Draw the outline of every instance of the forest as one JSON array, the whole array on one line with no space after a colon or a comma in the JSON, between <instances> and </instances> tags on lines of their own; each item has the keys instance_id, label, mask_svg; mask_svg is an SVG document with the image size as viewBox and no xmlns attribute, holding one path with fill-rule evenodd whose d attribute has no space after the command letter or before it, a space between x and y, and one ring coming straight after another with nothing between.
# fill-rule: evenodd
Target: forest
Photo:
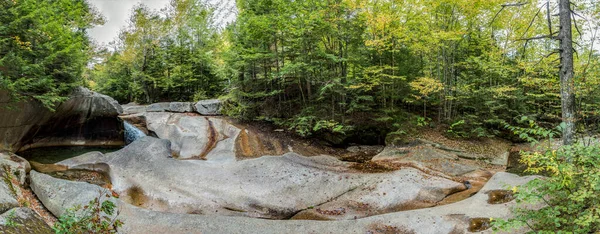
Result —
<instances>
[{"instance_id":1,"label":"forest","mask_svg":"<svg viewBox=\"0 0 600 234\"><path fill-rule=\"evenodd\" d=\"M97 46L86 36L86 29L103 22L103 18L83 1L25 1L16 5L6 0L2 12L1 35L19 35L2 39L2 86L14 91L15 95L32 96L50 106L73 84L81 84L114 97L122 103L152 103L162 101L196 101L208 98L219 98L225 102L227 115L240 119L266 121L293 131L304 137L321 137L335 144L354 142L374 144L397 141L422 125L437 127L456 137L477 138L497 136L515 138L506 126L528 126L528 119L545 128L561 123L559 64L559 44L552 34L558 33L557 3L542 1L524 1L517 4L499 0L411 0L403 1L337 0L319 1L241 0L236 2L237 17L234 23L221 25L211 4L198 0L174 0L158 12L140 4L133 9L127 24L108 47ZM597 98L600 87L597 42L600 8L595 1L572 1L573 11L574 86L579 130L594 130L598 120ZM52 18L52 10L69 9ZM35 3L49 6L34 9ZM47 29L52 29L53 35L47 35Z\"/></svg>"},{"instance_id":2,"label":"forest","mask_svg":"<svg viewBox=\"0 0 600 234\"><path fill-rule=\"evenodd\" d=\"M593 0L236 0L232 10L208 0L171 0L160 10L139 3L129 12L127 22L112 42L101 45L90 36L89 30L105 23L107 18L87 0L0 0L0 131L0 144L23 147L41 134L49 134L48 142L65 140L52 131L63 128L59 124L75 128L68 134L96 134L87 128L94 121L110 119L120 148L99 158L109 160L101 168L141 165L151 168L114 170L131 180L114 182L116 186L132 185L101 194L113 200L133 192L141 200L149 200L139 186L169 198L184 177L188 207L201 206L193 202L206 201L211 211L216 205L225 214L272 219L291 219L301 212L316 212L322 220L342 219L340 210L321 210L322 200L299 208L296 203L282 213L256 204L259 198L278 210L288 200L262 196L267 179L282 178L281 192L297 191L293 184L309 176L315 189L335 189L348 185L341 178L375 183L397 179L396 173L426 173L435 166L422 164L423 157L408 162L384 154L391 151L408 158L419 154L451 160L452 170L473 167L472 171L446 175L443 167L435 176L426 175L417 182L444 181L473 197L497 173L510 183L518 180L505 173L513 152L528 174L543 175L526 181L502 191L518 203L543 204L540 209L513 209L515 216L500 214L507 219L483 218L487 229L494 224L494 230L526 227L535 232L596 233L600 231L600 144L594 139L600 132L600 2ZM294 154L292 145L277 139L280 133L293 135L288 139L317 140L322 148L337 150L339 165L359 167L375 166L382 171L366 172L351 167L331 174L323 167L303 168L319 160ZM203 174L194 174L200 164L208 177L214 168L210 157L231 157L216 163L245 166L225 168L240 191L246 184L257 198L244 200L227 186L205 184L218 196L232 192L231 201L205 198ZM472 143L505 142L504 163L496 164L468 152L413 137L424 131L440 133L447 142ZM194 110L193 102L218 98L223 118L187 110L156 114L145 108L139 116L124 116L122 105L176 104ZM106 229L113 233L124 224L115 218L110 225L99 218L103 212L112 215L116 203L94 200L87 207L97 216L77 223L75 216L58 216L54 229L58 234L66 224ZM342 156L356 146L380 146L381 150L362 161L346 161ZM279 172L279 165L290 167L273 177L258 173L252 163L275 163L264 173ZM127 228L153 228L125 213ZM76 100L56 115L62 104L73 99L73 92L96 103ZM139 136L126 144L122 138L128 128L137 130ZM310 223L315 227L345 228L333 222ZM204 214L205 210L187 210L172 207L175 213ZM418 203L425 207L440 206L451 194L445 194L434 204ZM261 140L280 143L279 148L266 150ZM65 169L64 165L32 163L32 166ZM5 146L0 155L23 152ZM273 222L275 227L290 231L286 223ZM73 163L97 159L90 156L66 162ZM521 143L532 143L530 150L518 150ZM32 101L44 111L22 106ZM282 157L260 158L278 150ZM254 126L270 126L251 134ZM48 179L35 171L29 177ZM225 22L222 14L234 16L232 21ZM13 108L15 102L23 108L23 114ZM247 183L245 175L260 179ZM236 131L240 138L222 134ZM137 179L141 172L155 175ZM398 192L394 187L381 194ZM40 116L24 114L37 110ZM362 229L357 220L352 228ZM563 142L552 145L562 135ZM193 217L184 221L197 224ZM207 180L218 183L222 177ZM160 200L166 208L170 201ZM194 131L182 131L189 125ZM223 153L225 145L233 149ZM85 109L88 114L75 113Z\"/></svg>"},{"instance_id":3,"label":"forest","mask_svg":"<svg viewBox=\"0 0 600 234\"><path fill-rule=\"evenodd\" d=\"M211 8L201 1L174 1L162 11L153 11L142 5L137 6L131 14L131 19L111 48L99 52L102 61L86 72L86 78L91 86L124 102L149 103L168 100L190 101L218 97L225 101L227 114L239 119L267 121L294 131L304 137L313 136L322 137L336 144L354 141L376 144L398 140L420 126L440 126L456 137L476 138L496 136L511 137L506 125L522 125L522 119L527 118L547 127L561 123L558 47L556 40L542 36L558 30L557 5L544 2L531 1L512 6L503 1L448 0L444 1L347 1L341 0L317 1L237 0L238 15L235 23L219 28ZM599 24L598 4L593 1L575 2L574 14L575 84L579 119L582 124L595 126L597 116L598 76L599 72L596 34Z\"/></svg>"}]
</instances>

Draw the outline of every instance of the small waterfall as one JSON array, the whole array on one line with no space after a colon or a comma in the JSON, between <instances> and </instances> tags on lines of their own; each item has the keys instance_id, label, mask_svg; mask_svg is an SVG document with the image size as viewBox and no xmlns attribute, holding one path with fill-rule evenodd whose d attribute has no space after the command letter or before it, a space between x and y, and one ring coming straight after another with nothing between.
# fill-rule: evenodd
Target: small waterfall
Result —
<instances>
[{"instance_id":1,"label":"small waterfall","mask_svg":"<svg viewBox=\"0 0 600 234\"><path fill-rule=\"evenodd\" d=\"M147 135L145 133L136 127L125 121L123 121L124 123L125 134L124 136L126 145L127 144L129 144L140 138Z\"/></svg>"}]
</instances>

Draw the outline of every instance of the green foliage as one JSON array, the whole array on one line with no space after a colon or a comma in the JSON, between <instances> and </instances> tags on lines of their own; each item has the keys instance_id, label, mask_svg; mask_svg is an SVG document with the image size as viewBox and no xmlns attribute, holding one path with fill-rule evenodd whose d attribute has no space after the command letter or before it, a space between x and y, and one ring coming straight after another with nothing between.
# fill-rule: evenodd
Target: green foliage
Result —
<instances>
[{"instance_id":1,"label":"green foliage","mask_svg":"<svg viewBox=\"0 0 600 234\"><path fill-rule=\"evenodd\" d=\"M551 62L538 60L549 42L514 40L511 35L520 35L547 29L543 22L536 20L525 30L530 23L528 19L536 14L538 7L529 3L518 8L504 8L490 26L490 19L504 2L499 0L489 1L409 1L402 4L395 1L352 1L346 0L320 1L244 0L237 2L239 13L236 24L229 26L225 33L232 46L224 60L230 67L232 95L238 97L229 99L239 103L235 112L247 119L262 117L269 119L282 119L286 127L292 127L305 136L325 128L312 128L320 121L331 123L335 122L353 129L383 129L384 134L397 130L386 121L367 121L375 119L390 118L388 113L398 111L422 112L422 118L436 118L437 122L451 124L464 120L463 124L454 126L449 133L462 137L486 137L503 134L505 123L515 124L512 117L540 113L536 118L546 124L557 124L560 120L560 109L557 73Z\"/></svg>"},{"instance_id":2,"label":"green foliage","mask_svg":"<svg viewBox=\"0 0 600 234\"><path fill-rule=\"evenodd\" d=\"M5 221L5 226L10 227L17 227L22 225L23 224L16 223L15 220L16 215L15 210L13 210L6 216Z\"/></svg>"},{"instance_id":3,"label":"green foliage","mask_svg":"<svg viewBox=\"0 0 600 234\"><path fill-rule=\"evenodd\" d=\"M538 125L534 120L526 116L522 116L520 120L516 122L521 125L526 124L526 127L517 126L513 126L505 122L505 128L511 131L515 135L524 140L528 142L536 143L540 139L546 139L550 138L551 139L556 135L560 133L561 129L565 129L564 128L565 123L561 123L559 126L554 129L547 129Z\"/></svg>"},{"instance_id":4,"label":"green foliage","mask_svg":"<svg viewBox=\"0 0 600 234\"><path fill-rule=\"evenodd\" d=\"M515 217L507 220L497 220L493 223L495 230L502 230L506 231L523 227L528 227L535 233L595 233L600 232L600 210L598 206L600 201L600 146L596 143L589 146L580 143L570 146L564 146L557 150L547 149L541 152L522 153L522 163L528 164L528 171L537 174L544 172L550 177L535 179L524 185L517 188L516 199L520 208L514 210ZM539 209L527 209L523 205L544 206Z\"/></svg>"},{"instance_id":5,"label":"green foliage","mask_svg":"<svg viewBox=\"0 0 600 234\"><path fill-rule=\"evenodd\" d=\"M459 121L452 123L447 131L447 133L449 133L456 137L468 137L469 134L461 130L459 130L461 126L462 126L466 123L465 122L464 120L459 120Z\"/></svg>"},{"instance_id":6,"label":"green foliage","mask_svg":"<svg viewBox=\"0 0 600 234\"><path fill-rule=\"evenodd\" d=\"M417 117L417 121L416 125L419 127L424 127L429 126L430 122L431 122L431 118L421 117Z\"/></svg>"},{"instance_id":7,"label":"green foliage","mask_svg":"<svg viewBox=\"0 0 600 234\"><path fill-rule=\"evenodd\" d=\"M220 31L215 28L215 12L204 0L172 0L164 10L156 12L142 5L135 6L128 25L113 45L114 52L106 50L101 53L103 61L88 72L92 87L123 102L188 101L223 96L225 114L244 120L267 120L293 130L304 136L341 132L351 136L371 131L381 137L400 129L395 115L401 112L421 115L430 124L437 123L451 126L448 132L451 136L469 138L512 135L516 130L507 129L506 125L524 127L514 116L529 116L543 126L555 125L561 121L559 82L554 54L547 55L556 43L552 40L518 40L524 38L547 34L547 22L539 17L537 4L501 8L505 0L410 0L402 2L389 0L375 1L362 0L302 1L278 0L237 0L237 20ZM600 79L599 56L591 41L575 37L583 55L576 58L576 88L583 120L599 127ZM577 10L596 20L575 19L582 29L595 28L600 24L598 7L588 1L577 1ZM415 127L424 123L401 123Z\"/></svg>"},{"instance_id":8,"label":"green foliage","mask_svg":"<svg viewBox=\"0 0 600 234\"><path fill-rule=\"evenodd\" d=\"M81 77L83 70L90 58L89 53L91 47L86 31L94 25L102 24L103 20L96 10L90 7L89 2L82 0L58 0L54 1L36 0L27 0L11 1L5 0L0 2L0 89L9 90L14 100L32 98L38 100L51 110L57 102L63 101L65 95L76 85L83 85Z\"/></svg>"},{"instance_id":9,"label":"green foliage","mask_svg":"<svg viewBox=\"0 0 600 234\"><path fill-rule=\"evenodd\" d=\"M112 201L104 198L109 198L112 196L100 191L100 195L96 198L90 201L87 205L82 207L79 205L67 210L66 213L59 217L53 228L54 231L58 234L83 233L117 233L117 229L122 226L123 222L117 219L118 213L116 206ZM111 218L114 214L115 218Z\"/></svg>"},{"instance_id":10,"label":"green foliage","mask_svg":"<svg viewBox=\"0 0 600 234\"><path fill-rule=\"evenodd\" d=\"M129 25L121 31L119 39L114 43L114 51L103 50L98 54L103 61L95 66L89 73L93 88L98 91L111 96L122 102L151 103L161 101L196 101L202 99L217 97L222 93L224 86L223 77L229 74L220 58L227 46L213 26L212 11L204 1L196 0L172 0L167 7L159 12L154 11L142 4L138 5L133 9Z\"/></svg>"}]
</instances>

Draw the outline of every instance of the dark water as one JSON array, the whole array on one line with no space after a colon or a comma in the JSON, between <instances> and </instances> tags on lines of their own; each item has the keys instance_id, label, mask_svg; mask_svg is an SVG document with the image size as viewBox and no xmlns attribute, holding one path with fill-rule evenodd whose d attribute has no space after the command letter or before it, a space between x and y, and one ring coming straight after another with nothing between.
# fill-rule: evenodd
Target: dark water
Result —
<instances>
[{"instance_id":1,"label":"dark water","mask_svg":"<svg viewBox=\"0 0 600 234\"><path fill-rule=\"evenodd\" d=\"M97 151L104 153L114 152L122 148L120 147L97 147L75 146L70 146L68 147L51 147L31 149L17 153L17 155L21 156L30 161L34 161L39 163L48 164L53 164L57 162L81 155L88 152Z\"/></svg>"}]
</instances>

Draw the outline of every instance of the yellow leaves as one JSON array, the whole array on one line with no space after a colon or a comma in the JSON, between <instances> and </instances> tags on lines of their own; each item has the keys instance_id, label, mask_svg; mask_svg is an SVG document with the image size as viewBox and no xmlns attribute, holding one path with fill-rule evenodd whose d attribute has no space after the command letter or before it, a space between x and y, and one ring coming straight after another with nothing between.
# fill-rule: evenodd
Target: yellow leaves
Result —
<instances>
[{"instance_id":1,"label":"yellow leaves","mask_svg":"<svg viewBox=\"0 0 600 234\"><path fill-rule=\"evenodd\" d=\"M517 193L518 189L516 186L513 186L511 190L513 193ZM491 221L491 218L490 219Z\"/></svg>"},{"instance_id":2,"label":"yellow leaves","mask_svg":"<svg viewBox=\"0 0 600 234\"><path fill-rule=\"evenodd\" d=\"M517 88L509 86L499 86L491 89L491 91L493 94L494 98L515 98L515 96L510 94L510 93L515 91L518 90Z\"/></svg>"},{"instance_id":3,"label":"yellow leaves","mask_svg":"<svg viewBox=\"0 0 600 234\"><path fill-rule=\"evenodd\" d=\"M433 37L441 41L454 41L461 40L462 38L465 34L465 32L461 31L438 31L433 33Z\"/></svg>"},{"instance_id":4,"label":"yellow leaves","mask_svg":"<svg viewBox=\"0 0 600 234\"><path fill-rule=\"evenodd\" d=\"M429 77L421 77L409 83L410 86L413 90L418 92L422 97L427 97L431 94L437 93L443 89L443 84L439 81L433 78ZM417 97L415 98L420 99L421 97Z\"/></svg>"},{"instance_id":5,"label":"yellow leaves","mask_svg":"<svg viewBox=\"0 0 600 234\"><path fill-rule=\"evenodd\" d=\"M19 36L15 36L12 38L14 38L16 43L18 44L21 49L25 49L31 51L32 51L31 46L31 42L25 42L21 41L20 37Z\"/></svg>"}]
</instances>

